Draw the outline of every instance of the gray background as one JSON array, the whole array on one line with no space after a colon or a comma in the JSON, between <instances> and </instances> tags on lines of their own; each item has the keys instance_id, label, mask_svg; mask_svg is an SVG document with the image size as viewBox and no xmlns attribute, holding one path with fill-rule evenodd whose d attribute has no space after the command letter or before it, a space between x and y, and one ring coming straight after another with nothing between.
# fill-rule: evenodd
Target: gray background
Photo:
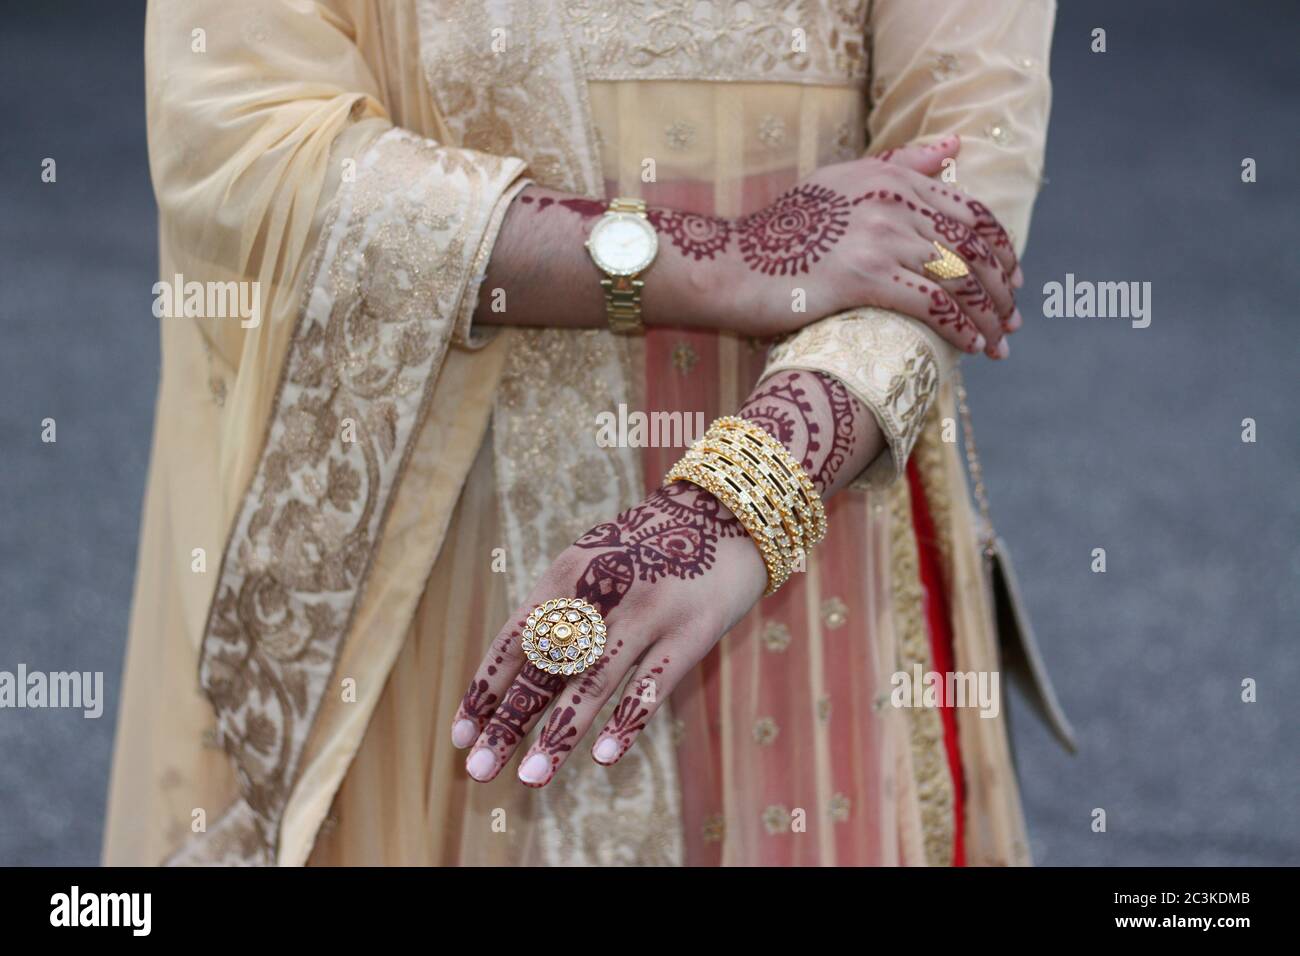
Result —
<instances>
[{"instance_id":1,"label":"gray background","mask_svg":"<svg viewBox=\"0 0 1300 956\"><path fill-rule=\"evenodd\" d=\"M1007 363L970 362L967 375L998 526L1011 543L1049 664L1084 745L1082 755L1069 759L1021 712L1014 730L1035 857L1047 864L1281 864L1300 859L1296 636L1298 590L1296 302L1300 300L1297 264L1297 12L1292 3L1126 2L1066 3L1053 47L1055 100L1045 187L1037 208L1022 305L1027 322ZM146 166L141 61L143 4L32 4L6 12L0 52L0 392L0 668L106 671L108 710L98 722L60 711L0 711L0 864L92 863L98 855L158 367L157 322L149 312L156 265L154 210ZM1123 320L1043 319L1038 289L1071 271L1080 279L1151 281L1153 325L1136 331ZM39 442L40 421L58 420L58 444ZM1107 29L1109 52L1090 53L1090 30ZM1259 681L1259 703L1239 701L1244 677ZM40 183L40 162L58 160L58 184ZM1259 182L1240 182L1241 159L1257 159ZM1107 549L1108 573L1090 573L1091 550ZM1244 417L1258 421L1258 443L1239 441ZM1109 833L1090 832L1090 812L1105 808Z\"/></svg>"}]
</instances>

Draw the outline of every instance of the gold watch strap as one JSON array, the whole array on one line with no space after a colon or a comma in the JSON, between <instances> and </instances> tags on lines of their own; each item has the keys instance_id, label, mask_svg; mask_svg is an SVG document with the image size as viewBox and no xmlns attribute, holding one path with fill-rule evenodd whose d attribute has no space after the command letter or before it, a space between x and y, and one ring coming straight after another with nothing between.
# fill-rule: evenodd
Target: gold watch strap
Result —
<instances>
[{"instance_id":1,"label":"gold watch strap","mask_svg":"<svg viewBox=\"0 0 1300 956\"><path fill-rule=\"evenodd\" d=\"M644 332L641 308L641 294L645 281L629 276L607 276L601 283L606 299L608 321L611 331L617 334L638 334ZM630 213L645 217L647 208L644 200L638 198L616 197L609 204L608 211L612 213Z\"/></svg>"},{"instance_id":2,"label":"gold watch strap","mask_svg":"<svg viewBox=\"0 0 1300 956\"><path fill-rule=\"evenodd\" d=\"M605 292L608 320L611 331L620 334L637 334L644 330L641 314L641 291L644 284L642 280L624 276L601 279L601 284Z\"/></svg>"}]
</instances>

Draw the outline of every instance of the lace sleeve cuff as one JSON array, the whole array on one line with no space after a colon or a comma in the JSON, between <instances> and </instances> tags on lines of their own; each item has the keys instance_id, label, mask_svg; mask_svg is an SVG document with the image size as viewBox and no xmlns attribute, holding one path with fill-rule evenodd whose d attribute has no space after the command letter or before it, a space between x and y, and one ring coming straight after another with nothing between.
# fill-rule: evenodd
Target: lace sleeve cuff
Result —
<instances>
[{"instance_id":1,"label":"lace sleeve cuff","mask_svg":"<svg viewBox=\"0 0 1300 956\"><path fill-rule=\"evenodd\" d=\"M890 484L901 475L941 381L955 363L958 352L917 321L879 308L862 308L820 320L773 348L763 378L782 370L818 371L835 377L872 412L885 438L886 448L853 482L852 487L878 487Z\"/></svg>"}]
</instances>

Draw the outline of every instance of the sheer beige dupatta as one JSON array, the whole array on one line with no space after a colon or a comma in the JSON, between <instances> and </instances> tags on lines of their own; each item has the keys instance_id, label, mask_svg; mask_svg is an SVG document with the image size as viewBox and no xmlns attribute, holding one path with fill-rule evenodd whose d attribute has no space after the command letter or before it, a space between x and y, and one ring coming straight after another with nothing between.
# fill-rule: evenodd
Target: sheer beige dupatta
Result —
<instances>
[{"instance_id":1,"label":"sheer beige dupatta","mask_svg":"<svg viewBox=\"0 0 1300 956\"><path fill-rule=\"evenodd\" d=\"M409 12L372 18L363 3L297 4L215 1L151 4L145 30L151 167L160 211L161 273L195 282L257 282L264 313L254 327L218 317L163 319L163 367L105 845L106 862L156 862L179 845L176 862L300 863L368 719L419 599L463 481L481 442L503 353L452 350L467 333L474 295L504 210L521 182L522 161L442 145L392 126L395 119L434 132L428 97L399 77L418 74L417 30ZM306 804L283 840L281 829L292 796L303 793L325 797ZM233 777L200 741L226 750ZM409 37L409 43L381 47L384 37ZM304 761L312 732L318 749Z\"/></svg>"}]
</instances>

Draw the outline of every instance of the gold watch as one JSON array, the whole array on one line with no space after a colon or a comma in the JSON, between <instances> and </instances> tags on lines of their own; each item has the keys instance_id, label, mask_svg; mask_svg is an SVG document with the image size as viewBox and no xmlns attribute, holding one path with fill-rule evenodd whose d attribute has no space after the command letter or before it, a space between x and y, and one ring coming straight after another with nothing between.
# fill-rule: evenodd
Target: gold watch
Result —
<instances>
[{"instance_id":1,"label":"gold watch","mask_svg":"<svg viewBox=\"0 0 1300 956\"><path fill-rule=\"evenodd\" d=\"M629 334L643 331L640 296L645 282L640 278L654 262L658 249L658 237L646 214L646 203L641 199L621 197L611 200L607 212L597 220L585 244L594 263L606 276L600 281L605 293L610 328L614 333Z\"/></svg>"}]
</instances>

